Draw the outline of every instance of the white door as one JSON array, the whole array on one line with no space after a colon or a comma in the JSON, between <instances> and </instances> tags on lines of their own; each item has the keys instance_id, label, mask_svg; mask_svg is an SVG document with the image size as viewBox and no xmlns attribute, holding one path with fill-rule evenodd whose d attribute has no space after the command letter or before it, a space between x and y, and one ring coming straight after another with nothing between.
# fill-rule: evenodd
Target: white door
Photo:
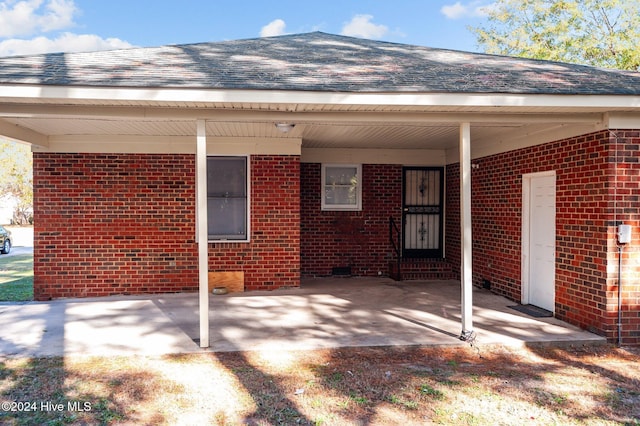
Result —
<instances>
[{"instance_id":1,"label":"white door","mask_svg":"<svg viewBox=\"0 0 640 426\"><path fill-rule=\"evenodd\" d=\"M555 227L556 211L555 195L556 191L556 179L555 174L530 178L529 203L529 263L528 268L529 272L528 289L529 293L528 302L533 305L555 312L555 255L556 231Z\"/></svg>"}]
</instances>

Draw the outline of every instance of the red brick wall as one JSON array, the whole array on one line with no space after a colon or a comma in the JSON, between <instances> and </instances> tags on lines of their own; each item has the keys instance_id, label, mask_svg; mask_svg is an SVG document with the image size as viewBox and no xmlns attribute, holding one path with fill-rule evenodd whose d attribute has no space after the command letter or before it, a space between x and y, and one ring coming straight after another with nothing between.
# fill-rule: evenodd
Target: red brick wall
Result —
<instances>
[{"instance_id":1,"label":"red brick wall","mask_svg":"<svg viewBox=\"0 0 640 426\"><path fill-rule=\"evenodd\" d=\"M351 266L352 274L362 276L376 276L379 271L386 275L391 253L389 241L389 217L393 215L399 225L401 218L402 165L378 165L364 164L362 169L363 189L362 212L321 211L321 163L302 163L301 169L302 195L301 199L302 213L302 233L301 250L303 275L312 276L332 275L332 268Z\"/></svg>"},{"instance_id":2,"label":"red brick wall","mask_svg":"<svg viewBox=\"0 0 640 426\"><path fill-rule=\"evenodd\" d=\"M37 300L64 297L85 297L124 294L189 291L197 289L197 250L194 241L194 159L192 155L107 155L34 153L34 293Z\"/></svg>"},{"instance_id":3,"label":"red brick wall","mask_svg":"<svg viewBox=\"0 0 640 426\"><path fill-rule=\"evenodd\" d=\"M445 258L452 266L452 271L457 275L457 279L460 279L461 255L460 205L460 171L459 164L448 164L445 169L445 231L444 240Z\"/></svg>"},{"instance_id":4,"label":"red brick wall","mask_svg":"<svg viewBox=\"0 0 640 426\"><path fill-rule=\"evenodd\" d=\"M82 297L124 294L192 291L198 289L197 246L195 242L195 160L193 155L147 155L127 154L107 155L34 153L35 226L34 267L34 293L37 300L64 297ZM299 285L299 156L255 156L251 158L252 186L252 243L210 244L210 270L245 270L245 285L249 289Z\"/></svg>"},{"instance_id":5,"label":"red brick wall","mask_svg":"<svg viewBox=\"0 0 640 426\"><path fill-rule=\"evenodd\" d=\"M481 285L485 279L492 283L492 290L519 302L521 293L521 263L522 174L553 170L557 172L556 195L556 317L613 339L615 335L614 318L618 313L613 289L617 290L617 259L612 237L615 231L612 201L615 183L615 167L614 148L609 130L582 136L474 160L478 167L472 170L472 216L474 284ZM638 180L638 132L617 132L621 137L620 142L627 154L619 168L618 198L620 202L617 219L634 225L635 236L638 231L638 211L637 196ZM640 328L638 322L640 308L638 246L637 241L628 249L626 274L627 302L625 306L626 343L638 343ZM447 224L446 239L447 257L459 273L460 257L459 232L459 164L447 166Z\"/></svg>"},{"instance_id":6,"label":"red brick wall","mask_svg":"<svg viewBox=\"0 0 640 426\"><path fill-rule=\"evenodd\" d=\"M299 156L251 156L251 240L247 243L220 243L210 244L209 255L209 270L214 271L244 271L246 290L265 290L283 287L298 287L300 283L300 165Z\"/></svg>"},{"instance_id":7,"label":"red brick wall","mask_svg":"<svg viewBox=\"0 0 640 426\"><path fill-rule=\"evenodd\" d=\"M622 288L622 331L621 335L623 344L640 344L640 186L640 131L614 130L611 139L610 155L613 161L615 173L608 190L611 199L616 199L614 203L608 203L613 213L610 217L610 224L622 222L632 226L632 243L623 247L621 280ZM606 322L610 331L608 335L615 335L617 340L618 306L618 250L615 233L617 227L609 226L609 245L607 289L607 315Z\"/></svg>"}]
</instances>

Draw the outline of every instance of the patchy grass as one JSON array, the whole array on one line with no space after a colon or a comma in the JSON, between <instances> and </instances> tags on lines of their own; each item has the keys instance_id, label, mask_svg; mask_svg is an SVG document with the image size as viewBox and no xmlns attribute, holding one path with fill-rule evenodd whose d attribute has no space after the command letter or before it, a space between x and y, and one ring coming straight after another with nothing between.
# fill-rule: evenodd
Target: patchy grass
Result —
<instances>
[{"instance_id":1,"label":"patchy grass","mask_svg":"<svg viewBox=\"0 0 640 426\"><path fill-rule=\"evenodd\" d=\"M33 300L33 255L22 254L20 255L0 255L0 301L28 301Z\"/></svg>"},{"instance_id":2,"label":"patchy grass","mask_svg":"<svg viewBox=\"0 0 640 426\"><path fill-rule=\"evenodd\" d=\"M398 424L491 425L499 424L640 425L640 348L585 347L565 349L543 348L526 349L486 348L480 351L464 348L371 348L286 352L205 353L162 357L122 357L0 358L0 401L4 410L0 410L0 423L12 425L31 424L175 424L254 425L291 424L314 425Z\"/></svg>"}]
</instances>

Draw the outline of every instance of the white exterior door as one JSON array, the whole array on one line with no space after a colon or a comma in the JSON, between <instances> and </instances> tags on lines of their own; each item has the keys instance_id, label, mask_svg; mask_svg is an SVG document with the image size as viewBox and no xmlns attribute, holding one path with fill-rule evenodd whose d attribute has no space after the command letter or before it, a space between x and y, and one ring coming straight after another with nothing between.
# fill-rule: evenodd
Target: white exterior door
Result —
<instances>
[{"instance_id":1,"label":"white exterior door","mask_svg":"<svg viewBox=\"0 0 640 426\"><path fill-rule=\"evenodd\" d=\"M528 247L522 247L525 252L523 258L529 262L524 266L525 272L528 276L523 283L523 291L529 294L523 294L523 302L527 303L555 312L555 255L556 233L555 225L556 217L556 178L554 174L532 175L523 180L524 186L529 185L525 190L528 194L528 198L525 202L523 216L528 224L528 229L523 229L523 233L529 234L523 240L528 240Z\"/></svg>"}]
</instances>

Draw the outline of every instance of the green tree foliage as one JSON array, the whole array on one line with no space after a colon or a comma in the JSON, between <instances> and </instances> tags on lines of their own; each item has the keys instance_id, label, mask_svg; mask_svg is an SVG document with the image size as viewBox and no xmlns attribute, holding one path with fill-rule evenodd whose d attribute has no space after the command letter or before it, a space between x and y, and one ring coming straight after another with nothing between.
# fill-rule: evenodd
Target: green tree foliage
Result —
<instances>
[{"instance_id":1,"label":"green tree foliage","mask_svg":"<svg viewBox=\"0 0 640 426\"><path fill-rule=\"evenodd\" d=\"M0 139L0 202L7 202L10 200L15 200L17 204L13 214L14 221L19 224L27 224L31 219L31 213L33 210L33 175L32 171L33 165L32 158L32 154L28 146Z\"/></svg>"},{"instance_id":2,"label":"green tree foliage","mask_svg":"<svg viewBox=\"0 0 640 426\"><path fill-rule=\"evenodd\" d=\"M628 70L640 71L640 0L498 0L485 10L488 14L488 22L486 26L468 27L475 33L479 46L489 53L549 60Z\"/></svg>"}]
</instances>

